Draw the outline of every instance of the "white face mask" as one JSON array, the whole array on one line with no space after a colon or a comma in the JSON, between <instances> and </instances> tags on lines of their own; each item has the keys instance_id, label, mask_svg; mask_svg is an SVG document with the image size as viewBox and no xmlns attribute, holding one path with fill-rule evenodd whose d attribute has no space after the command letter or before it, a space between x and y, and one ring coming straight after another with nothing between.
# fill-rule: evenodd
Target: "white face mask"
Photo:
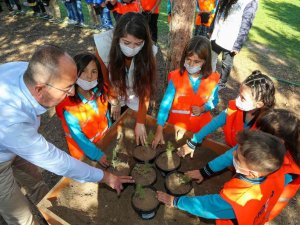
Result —
<instances>
[{"instance_id":1,"label":"white face mask","mask_svg":"<svg viewBox=\"0 0 300 225\"><path fill-rule=\"evenodd\" d=\"M242 102L240 97L239 95L236 99L236 104L237 108L238 108L243 111L250 111L256 108L253 104L254 103L246 102Z\"/></svg>"},{"instance_id":2,"label":"white face mask","mask_svg":"<svg viewBox=\"0 0 300 225\"><path fill-rule=\"evenodd\" d=\"M191 74L195 74L200 72L201 68L201 66L200 65L192 67L187 63L185 61L184 66L190 75Z\"/></svg>"},{"instance_id":3,"label":"white face mask","mask_svg":"<svg viewBox=\"0 0 300 225\"><path fill-rule=\"evenodd\" d=\"M127 46L121 42L119 42L119 43L121 50L125 56L129 57L133 57L134 56L140 52L144 45L144 41L140 46L133 48L131 48Z\"/></svg>"},{"instance_id":4,"label":"white face mask","mask_svg":"<svg viewBox=\"0 0 300 225\"><path fill-rule=\"evenodd\" d=\"M249 176L250 174L251 173L256 176L258 177L258 172L242 168L239 166L238 165L234 157L233 158L233 165L235 169L236 173L243 174L241 175Z\"/></svg>"},{"instance_id":5,"label":"white face mask","mask_svg":"<svg viewBox=\"0 0 300 225\"><path fill-rule=\"evenodd\" d=\"M76 84L84 90L86 90L84 91L90 90L95 87L98 83L98 81L96 80L91 81L91 82L78 78L76 82Z\"/></svg>"}]
</instances>

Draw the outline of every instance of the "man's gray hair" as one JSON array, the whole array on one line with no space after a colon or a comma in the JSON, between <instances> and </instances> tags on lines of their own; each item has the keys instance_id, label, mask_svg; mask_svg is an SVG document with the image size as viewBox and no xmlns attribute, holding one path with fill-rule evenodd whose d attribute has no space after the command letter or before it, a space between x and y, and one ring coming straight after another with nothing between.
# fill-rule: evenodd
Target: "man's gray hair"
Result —
<instances>
[{"instance_id":1,"label":"man's gray hair","mask_svg":"<svg viewBox=\"0 0 300 225\"><path fill-rule=\"evenodd\" d=\"M46 83L50 83L50 81L58 77L59 75L59 59L63 56L68 55L66 51L59 47L54 45L44 45L40 47L34 52L34 53L29 63L27 70L25 71L24 78L25 82L29 84Z\"/></svg>"}]
</instances>

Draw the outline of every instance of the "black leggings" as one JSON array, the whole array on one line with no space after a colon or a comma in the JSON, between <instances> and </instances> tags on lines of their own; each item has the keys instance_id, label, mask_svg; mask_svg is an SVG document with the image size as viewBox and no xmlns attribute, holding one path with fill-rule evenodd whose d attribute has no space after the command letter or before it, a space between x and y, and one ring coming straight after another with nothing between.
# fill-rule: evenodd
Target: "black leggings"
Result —
<instances>
[{"instance_id":1,"label":"black leggings","mask_svg":"<svg viewBox=\"0 0 300 225\"><path fill-rule=\"evenodd\" d=\"M148 22L151 33L152 38L153 42L157 43L158 37L158 28L157 23L158 25L158 20L159 14L152 14L148 12L143 12L143 16L144 15Z\"/></svg>"}]
</instances>

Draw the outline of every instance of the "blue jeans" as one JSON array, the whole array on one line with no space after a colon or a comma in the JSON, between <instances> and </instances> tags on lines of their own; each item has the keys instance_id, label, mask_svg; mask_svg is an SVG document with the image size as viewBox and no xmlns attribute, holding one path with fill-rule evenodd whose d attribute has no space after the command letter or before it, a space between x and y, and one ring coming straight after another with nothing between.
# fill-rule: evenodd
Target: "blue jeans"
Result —
<instances>
[{"instance_id":1,"label":"blue jeans","mask_svg":"<svg viewBox=\"0 0 300 225\"><path fill-rule=\"evenodd\" d=\"M77 21L78 19L77 20L76 8L75 4L72 2L64 2L64 4L67 10L68 18L71 20Z\"/></svg>"},{"instance_id":2,"label":"blue jeans","mask_svg":"<svg viewBox=\"0 0 300 225\"><path fill-rule=\"evenodd\" d=\"M74 2L76 10L76 14L78 19L77 21L80 23L84 23L84 18L82 9L82 5L81 0L76 0L76 2Z\"/></svg>"},{"instance_id":3,"label":"blue jeans","mask_svg":"<svg viewBox=\"0 0 300 225\"><path fill-rule=\"evenodd\" d=\"M106 7L102 9L100 13L100 20L102 24L102 27L105 28L112 29L113 27L112 21L110 13L110 10Z\"/></svg>"}]
</instances>

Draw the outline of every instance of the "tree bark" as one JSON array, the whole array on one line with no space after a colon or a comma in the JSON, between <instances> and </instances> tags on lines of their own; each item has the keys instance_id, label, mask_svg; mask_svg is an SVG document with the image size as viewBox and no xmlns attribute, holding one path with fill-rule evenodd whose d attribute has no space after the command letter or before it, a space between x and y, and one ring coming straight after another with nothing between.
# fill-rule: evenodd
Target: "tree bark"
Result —
<instances>
[{"instance_id":1,"label":"tree bark","mask_svg":"<svg viewBox=\"0 0 300 225\"><path fill-rule=\"evenodd\" d=\"M175 69L179 68L180 61L184 48L188 41L192 38L192 34L194 23L195 12L196 6L196 0L172 0L172 14L170 23L169 40L169 47L167 65L167 71L169 72Z\"/></svg>"}]
</instances>

